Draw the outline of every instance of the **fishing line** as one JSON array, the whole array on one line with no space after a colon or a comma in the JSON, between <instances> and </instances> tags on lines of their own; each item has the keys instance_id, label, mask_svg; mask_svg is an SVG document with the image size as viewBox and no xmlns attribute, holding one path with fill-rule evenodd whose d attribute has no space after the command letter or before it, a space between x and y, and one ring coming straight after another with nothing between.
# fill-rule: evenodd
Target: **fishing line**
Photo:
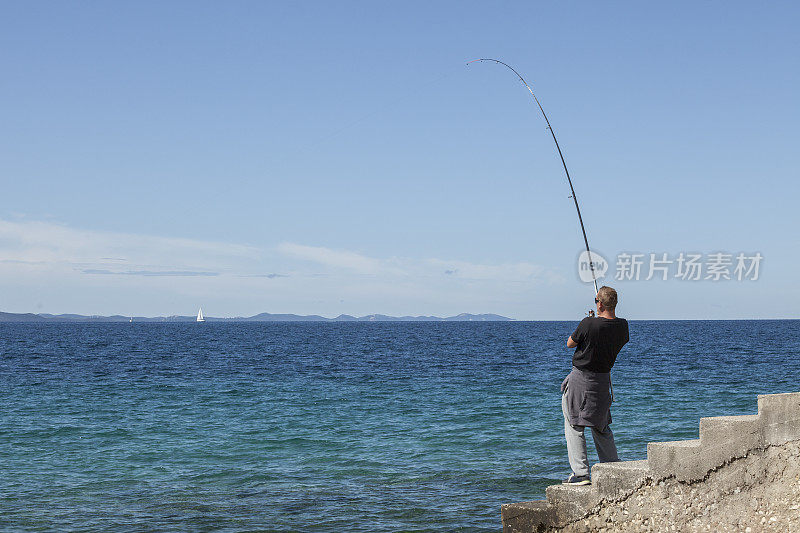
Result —
<instances>
[{"instance_id":1,"label":"fishing line","mask_svg":"<svg viewBox=\"0 0 800 533\"><path fill-rule=\"evenodd\" d=\"M564 157L549 120L540 103L531 88L521 75L512 67L506 63L497 59L487 58L482 58L467 62L467 65L477 62L489 61L497 63L506 67L512 71L521 81L529 91L533 97L547 124L547 128L550 132L554 141L564 169L571 191L571 197L574 201L575 206L580 224L589 261L589 266L591 271L595 289L595 294L598 292L597 279L586 232L577 198L565 161Z\"/></svg>"}]
</instances>

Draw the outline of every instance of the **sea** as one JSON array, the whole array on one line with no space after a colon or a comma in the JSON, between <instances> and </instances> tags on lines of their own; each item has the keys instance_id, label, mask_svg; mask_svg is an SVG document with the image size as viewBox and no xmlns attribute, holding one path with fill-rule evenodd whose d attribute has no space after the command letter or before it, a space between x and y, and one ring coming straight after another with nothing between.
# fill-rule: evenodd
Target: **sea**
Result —
<instances>
[{"instance_id":1,"label":"sea","mask_svg":"<svg viewBox=\"0 0 800 533\"><path fill-rule=\"evenodd\" d=\"M296 531L301 532L500 531L500 504L544 498L545 487L569 475L558 386L571 368L571 352L564 343L578 322L125 323L0 323L0 531ZM699 417L756 413L756 395L800 391L800 321L630 321L630 342L619 355L614 371L613 428L622 460L644 459L647 442L697 438ZM590 460L596 460L589 431Z\"/></svg>"}]
</instances>

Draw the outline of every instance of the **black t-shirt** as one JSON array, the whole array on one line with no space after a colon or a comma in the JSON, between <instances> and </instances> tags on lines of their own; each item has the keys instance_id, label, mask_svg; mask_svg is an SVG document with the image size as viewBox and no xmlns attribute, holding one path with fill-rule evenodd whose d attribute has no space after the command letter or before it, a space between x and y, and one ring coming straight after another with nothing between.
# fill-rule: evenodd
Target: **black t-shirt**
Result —
<instances>
[{"instance_id":1,"label":"black t-shirt","mask_svg":"<svg viewBox=\"0 0 800 533\"><path fill-rule=\"evenodd\" d=\"M609 319L598 317L586 317L580 323L571 337L578 345L573 356L573 366L582 370L605 373L610 372L621 349L629 340L629 330L627 321L621 318Z\"/></svg>"}]
</instances>

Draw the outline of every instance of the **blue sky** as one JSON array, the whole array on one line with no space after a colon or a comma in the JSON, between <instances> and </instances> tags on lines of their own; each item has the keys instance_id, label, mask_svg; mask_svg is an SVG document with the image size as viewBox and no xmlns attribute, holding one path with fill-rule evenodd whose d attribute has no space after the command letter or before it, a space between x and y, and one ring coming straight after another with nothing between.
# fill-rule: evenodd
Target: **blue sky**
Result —
<instances>
[{"instance_id":1,"label":"blue sky","mask_svg":"<svg viewBox=\"0 0 800 533\"><path fill-rule=\"evenodd\" d=\"M758 281L607 281L621 290L620 314L632 318L798 318L798 224L800 40L795 28L800 9L792 3L701 2L650 3L418 2L114 2L50 3L4 2L0 19L3 117L0 126L0 311L155 315L192 314L201 304L210 316L248 315L263 311L329 315L498 313L520 319L572 319L591 308L592 290L578 279L576 263L583 241L553 142L529 94L512 73L495 64L464 64L477 57L496 57L513 65L533 86L559 137L581 203L591 246L613 262L618 253L759 252L764 256Z\"/></svg>"}]
</instances>

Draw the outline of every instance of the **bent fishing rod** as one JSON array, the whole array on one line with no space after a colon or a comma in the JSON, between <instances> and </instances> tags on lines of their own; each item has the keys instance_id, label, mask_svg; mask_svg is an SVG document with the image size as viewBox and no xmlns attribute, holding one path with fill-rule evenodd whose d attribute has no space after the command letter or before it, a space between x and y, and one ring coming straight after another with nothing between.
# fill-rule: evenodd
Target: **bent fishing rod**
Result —
<instances>
[{"instance_id":1,"label":"bent fishing rod","mask_svg":"<svg viewBox=\"0 0 800 533\"><path fill-rule=\"evenodd\" d=\"M533 97L547 124L547 128L550 132L554 141L560 157L570 188L579 220L588 257L596 294L598 290L596 275L586 232L575 191L566 165L564 157L549 120L540 103L531 88L521 75L512 67L506 63L497 59L487 58L482 58L467 62L467 65L477 62L491 61L504 66L511 70L521 81L525 86Z\"/></svg>"}]
</instances>

